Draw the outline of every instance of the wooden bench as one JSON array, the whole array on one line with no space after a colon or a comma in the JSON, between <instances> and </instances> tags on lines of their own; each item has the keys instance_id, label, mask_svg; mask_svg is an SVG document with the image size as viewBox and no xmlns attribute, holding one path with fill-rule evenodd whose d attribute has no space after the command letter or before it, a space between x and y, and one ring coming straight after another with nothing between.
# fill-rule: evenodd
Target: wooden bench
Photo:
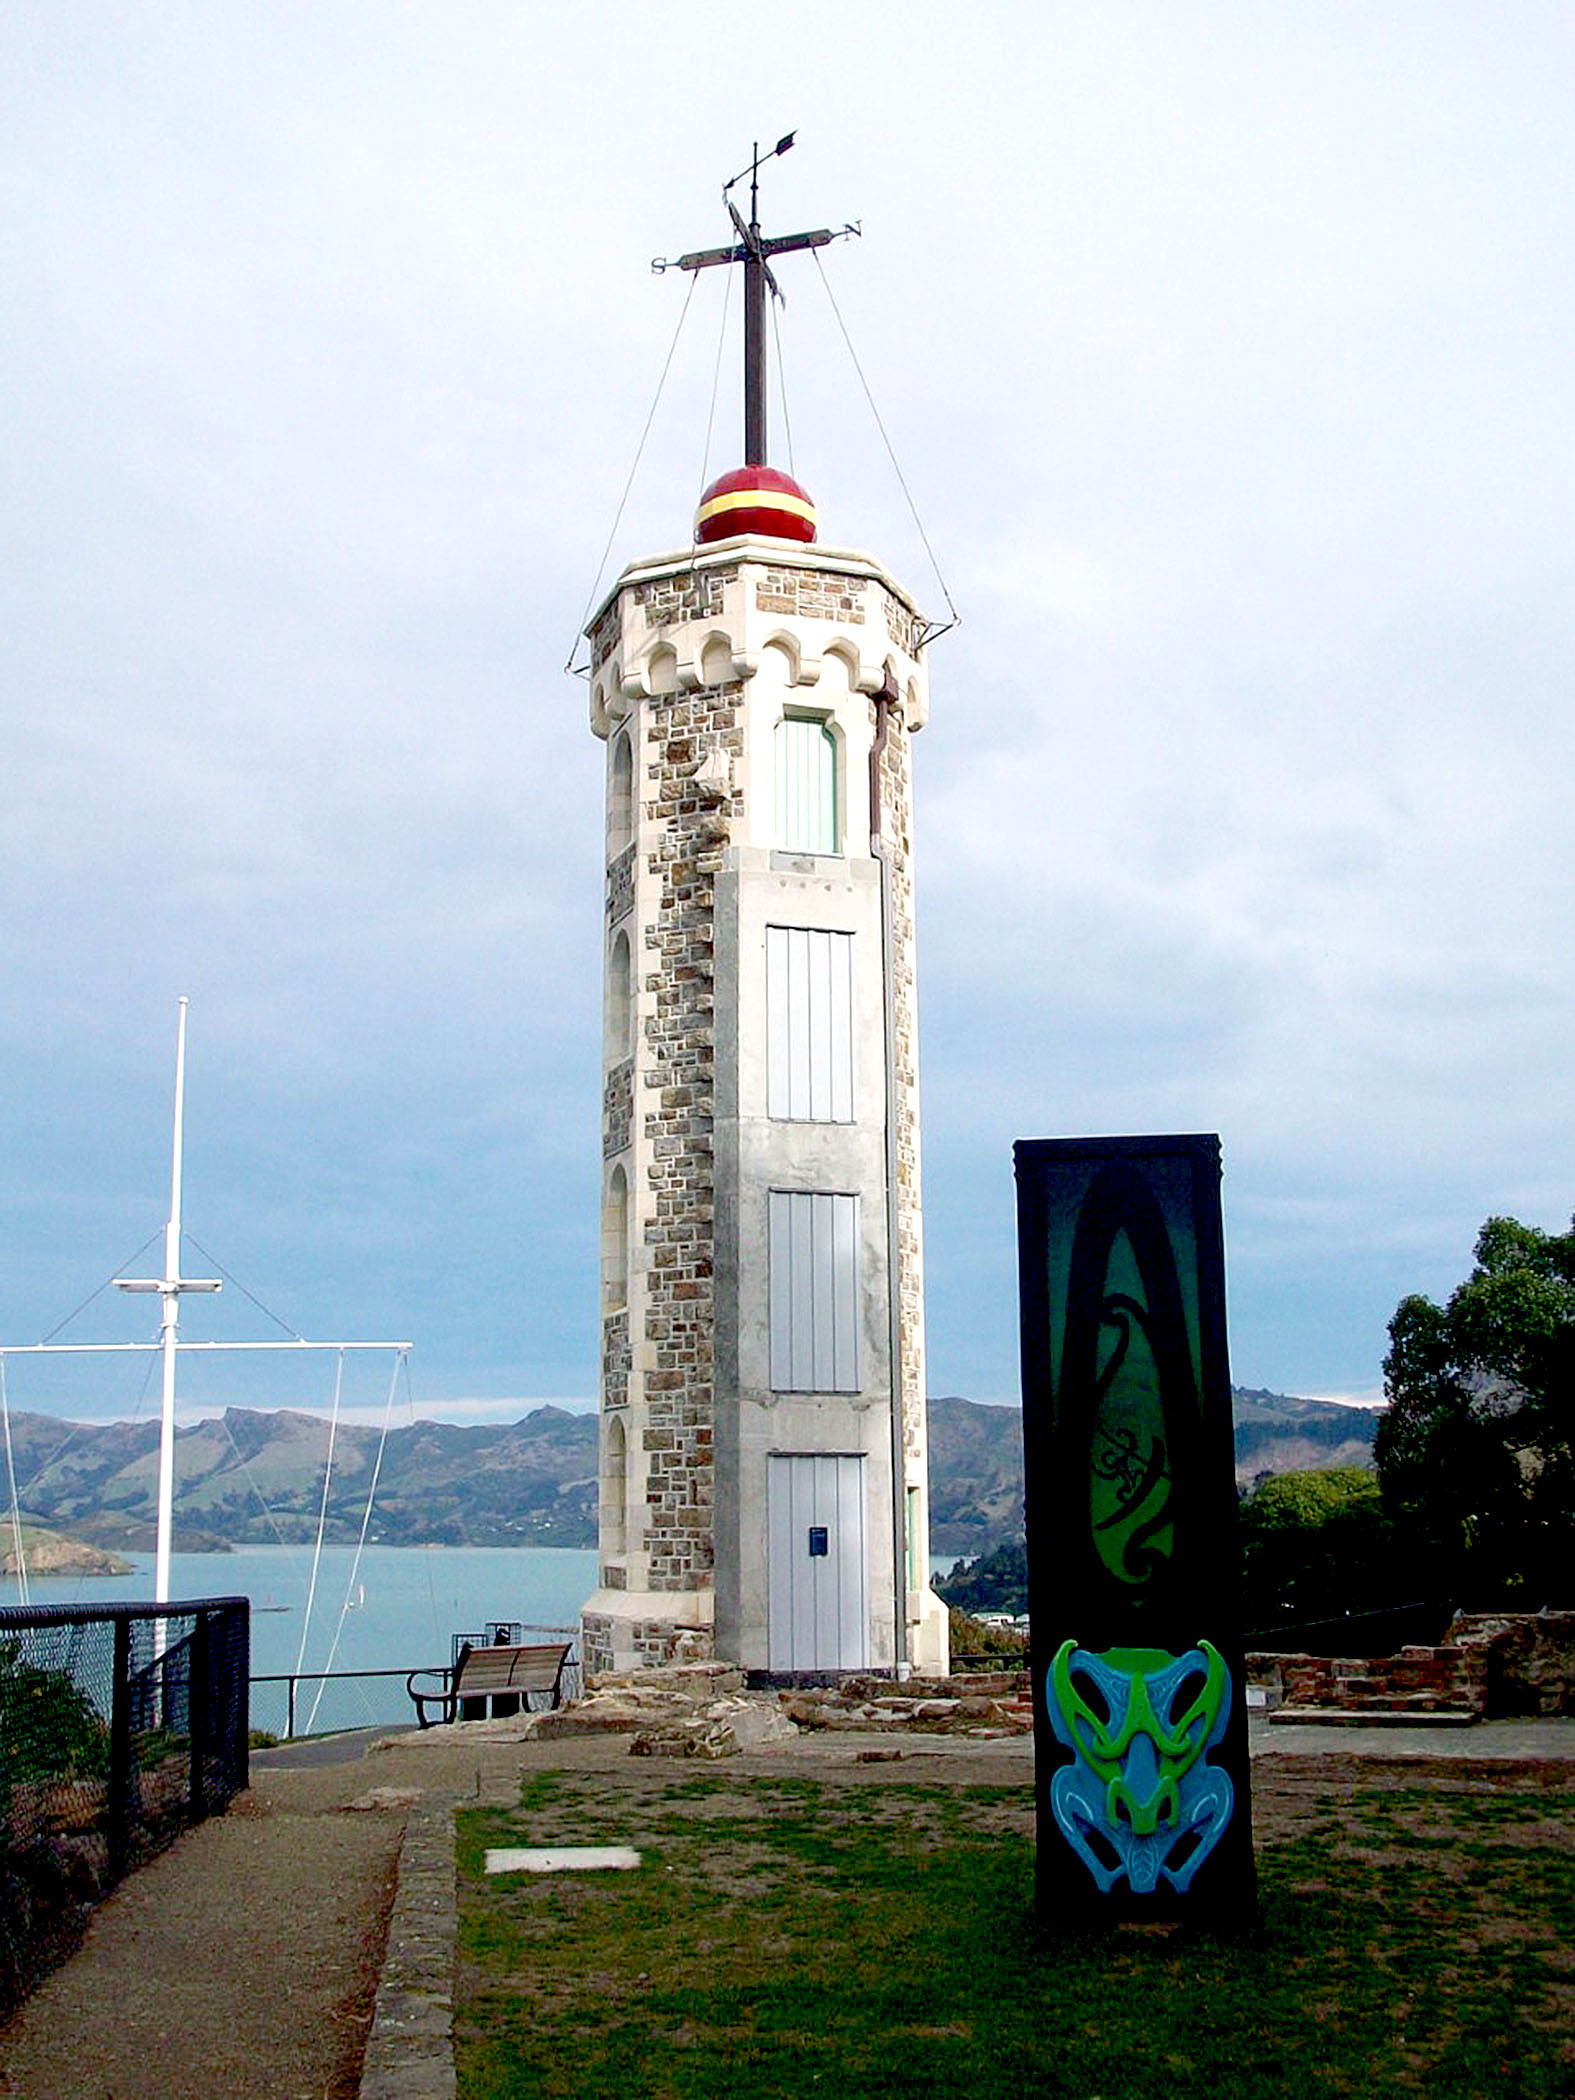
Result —
<instances>
[{"instance_id":1,"label":"wooden bench","mask_svg":"<svg viewBox=\"0 0 1575 2100\"><path fill-rule=\"evenodd\" d=\"M531 1695L545 1695L548 1709L562 1704L562 1677L573 1647L572 1641L537 1645L496 1647L463 1645L453 1667L411 1672L407 1677L407 1691L416 1708L418 1723L422 1730L436 1724L427 1711L432 1707L443 1723L486 1716L489 1699L494 1717L530 1708ZM418 1686L418 1679L436 1680L435 1684Z\"/></svg>"}]
</instances>

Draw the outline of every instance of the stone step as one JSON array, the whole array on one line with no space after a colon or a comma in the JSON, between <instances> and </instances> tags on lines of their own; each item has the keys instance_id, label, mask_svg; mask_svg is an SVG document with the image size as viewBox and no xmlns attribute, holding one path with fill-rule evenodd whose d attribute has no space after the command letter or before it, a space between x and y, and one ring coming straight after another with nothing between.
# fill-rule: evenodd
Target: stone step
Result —
<instances>
[{"instance_id":1,"label":"stone step","mask_svg":"<svg viewBox=\"0 0 1575 2100\"><path fill-rule=\"evenodd\" d=\"M1418 1726L1457 1727L1474 1725L1480 1716L1471 1710L1426 1708L1418 1706L1329 1708L1283 1704L1268 1714L1270 1724L1290 1725L1295 1724L1348 1728Z\"/></svg>"}]
</instances>

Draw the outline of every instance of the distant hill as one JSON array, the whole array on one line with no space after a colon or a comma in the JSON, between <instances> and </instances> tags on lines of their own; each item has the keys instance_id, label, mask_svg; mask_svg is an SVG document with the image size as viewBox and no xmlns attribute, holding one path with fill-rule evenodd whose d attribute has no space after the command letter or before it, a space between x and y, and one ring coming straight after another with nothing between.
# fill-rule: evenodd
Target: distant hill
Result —
<instances>
[{"instance_id":1,"label":"distant hill","mask_svg":"<svg viewBox=\"0 0 1575 2100\"><path fill-rule=\"evenodd\" d=\"M597 1423L594 1416L545 1406L506 1426L460 1426L421 1421L390 1430L383 1457L369 1539L382 1544L595 1545ZM194 1552L221 1545L309 1541L316 1536L330 1428L328 1418L291 1411L232 1410L177 1431L174 1548ZM26 1517L101 1547L149 1551L155 1541L158 1423L71 1424L35 1414L12 1415L19 1498ZM378 1430L341 1423L335 1438L325 1537L333 1543L358 1539L377 1452Z\"/></svg>"},{"instance_id":2,"label":"distant hill","mask_svg":"<svg viewBox=\"0 0 1575 2100\"><path fill-rule=\"evenodd\" d=\"M1022 1534L1024 1486L1020 1410L1015 1407L981 1404L954 1396L932 1396L928 1403L930 1467L930 1550L939 1556L974 1555Z\"/></svg>"},{"instance_id":3,"label":"distant hill","mask_svg":"<svg viewBox=\"0 0 1575 2100\"><path fill-rule=\"evenodd\" d=\"M1370 1467L1375 1433L1384 1411L1236 1387L1232 1393L1235 1424L1235 1454L1238 1481L1246 1487L1262 1472L1279 1473L1346 1466Z\"/></svg>"},{"instance_id":4,"label":"distant hill","mask_svg":"<svg viewBox=\"0 0 1575 2100\"><path fill-rule=\"evenodd\" d=\"M370 1536L378 1544L595 1545L597 1424L595 1416L544 1405L508 1426L460 1426L421 1421L391 1430L384 1451ZM177 1431L175 1550L207 1550L231 1544L310 1541L316 1534L329 1436L328 1418L293 1411L263 1412L236 1408ZM35 1414L12 1414L12 1433L21 1508L26 1519L105 1550L152 1550L155 1513L158 1423L74 1424ZM929 1402L932 1550L942 1556L978 1553L1022 1535L1023 1484L1019 1409L936 1395ZM1241 1389L1235 1393L1237 1475L1245 1485L1262 1472L1369 1463L1378 1411ZM376 1429L342 1424L336 1434L325 1536L334 1543L358 1538L379 1443Z\"/></svg>"},{"instance_id":5,"label":"distant hill","mask_svg":"<svg viewBox=\"0 0 1575 2100\"><path fill-rule=\"evenodd\" d=\"M938 1556L979 1554L1022 1535L1024 1494L1020 1411L1016 1406L986 1405L951 1396L932 1396L929 1402L931 1549ZM1236 1474L1239 1485L1248 1486L1261 1474L1371 1464L1372 1441L1382 1411L1233 1387Z\"/></svg>"},{"instance_id":6,"label":"distant hill","mask_svg":"<svg viewBox=\"0 0 1575 2100\"><path fill-rule=\"evenodd\" d=\"M132 1564L112 1553L25 1522L21 1527L21 1553L31 1577L80 1575L123 1576L133 1573ZM0 1553L0 1575L17 1575L19 1558L16 1543L6 1525L4 1551Z\"/></svg>"}]
</instances>

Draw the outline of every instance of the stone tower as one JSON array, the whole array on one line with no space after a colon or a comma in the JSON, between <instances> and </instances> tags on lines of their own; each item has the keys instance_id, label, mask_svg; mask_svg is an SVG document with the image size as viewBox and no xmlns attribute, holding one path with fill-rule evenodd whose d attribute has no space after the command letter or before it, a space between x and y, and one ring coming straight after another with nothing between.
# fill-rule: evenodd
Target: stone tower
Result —
<instances>
[{"instance_id":1,"label":"stone tower","mask_svg":"<svg viewBox=\"0 0 1575 2100\"><path fill-rule=\"evenodd\" d=\"M911 742L928 711L923 621L903 588L868 555L814 545L814 509L796 484L758 460L706 491L692 545L627 567L590 626L591 727L607 744L599 1583L583 1610L584 1657L593 1670L716 1656L761 1673L946 1670L946 1614L929 1585L913 892Z\"/></svg>"}]
</instances>

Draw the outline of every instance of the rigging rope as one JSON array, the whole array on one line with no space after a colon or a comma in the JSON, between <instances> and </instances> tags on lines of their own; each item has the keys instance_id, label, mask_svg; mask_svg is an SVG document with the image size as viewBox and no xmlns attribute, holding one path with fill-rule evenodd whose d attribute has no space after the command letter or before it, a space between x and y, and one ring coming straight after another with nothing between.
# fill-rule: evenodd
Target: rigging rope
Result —
<instances>
[{"instance_id":1,"label":"rigging rope","mask_svg":"<svg viewBox=\"0 0 1575 2100\"><path fill-rule=\"evenodd\" d=\"M269 1503L258 1485L248 1460L236 1440L229 1419L229 1408L218 1418L249 1489L273 1533L276 1544L286 1547L293 1543L285 1538Z\"/></svg>"},{"instance_id":2,"label":"rigging rope","mask_svg":"<svg viewBox=\"0 0 1575 2100\"><path fill-rule=\"evenodd\" d=\"M68 1425L67 1435L39 1462L32 1474L23 1484L30 1488L49 1471L91 1425L85 1422L74 1422ZM133 1427L140 1418L157 1364L157 1358L151 1355L144 1369L141 1388L137 1396L132 1417ZM2 1375L6 1351L0 1351L0 1375ZM78 1577L78 1592L82 1581L86 1578Z\"/></svg>"},{"instance_id":3,"label":"rigging rope","mask_svg":"<svg viewBox=\"0 0 1575 2100\"><path fill-rule=\"evenodd\" d=\"M951 616L945 625L931 627L924 636L925 645L961 623L961 615L957 611L883 421L817 250L810 250L834 316L890 461Z\"/></svg>"},{"instance_id":4,"label":"rigging rope","mask_svg":"<svg viewBox=\"0 0 1575 2100\"><path fill-rule=\"evenodd\" d=\"M725 275L723 303L705 433L699 486L702 491L709 487L709 458L725 343L733 273L729 269ZM698 271L692 274L698 278Z\"/></svg>"},{"instance_id":5,"label":"rigging rope","mask_svg":"<svg viewBox=\"0 0 1575 2100\"><path fill-rule=\"evenodd\" d=\"M122 1272L141 1257L160 1237L160 1233L156 1231L71 1312L42 1338L44 1344L51 1342L59 1334L120 1277Z\"/></svg>"},{"instance_id":6,"label":"rigging rope","mask_svg":"<svg viewBox=\"0 0 1575 2100\"><path fill-rule=\"evenodd\" d=\"M181 1238L218 1271L219 1275L294 1341L304 1341L304 1337L258 1298L247 1286L236 1278L189 1233L183 1233Z\"/></svg>"},{"instance_id":7,"label":"rigging rope","mask_svg":"<svg viewBox=\"0 0 1575 2100\"><path fill-rule=\"evenodd\" d=\"M576 674L574 659L587 622L593 609L609 553L618 530L637 473L695 290L699 272L691 272L689 287L635 454L578 626L564 669L566 673Z\"/></svg>"},{"instance_id":8,"label":"rigging rope","mask_svg":"<svg viewBox=\"0 0 1575 2100\"><path fill-rule=\"evenodd\" d=\"M344 1371L344 1351L340 1350L337 1356L337 1366L319 1519L296 1667L297 1676L302 1672L310 1627L324 1536Z\"/></svg>"},{"instance_id":9,"label":"rigging rope","mask_svg":"<svg viewBox=\"0 0 1575 2100\"><path fill-rule=\"evenodd\" d=\"M24 1606L30 1605L30 1598L13 1453L10 1411L6 1390L4 1357L0 1355L0 1413L3 1417L5 1453L10 1501L10 1511L16 1566L19 1602Z\"/></svg>"},{"instance_id":10,"label":"rigging rope","mask_svg":"<svg viewBox=\"0 0 1575 2100\"><path fill-rule=\"evenodd\" d=\"M327 1673L331 1672L356 1581L369 1527L389 1430L401 1359L406 1352L400 1351L396 1359L385 1404L378 1446L355 1552L346 1586L345 1596L322 1678L307 1721L306 1734L311 1735L327 1679Z\"/></svg>"},{"instance_id":11,"label":"rigging rope","mask_svg":"<svg viewBox=\"0 0 1575 2100\"><path fill-rule=\"evenodd\" d=\"M789 412L785 373L785 362L781 340L778 301L769 302L776 356L776 370L783 421L784 435L788 456L789 475L796 479L796 470Z\"/></svg>"}]
</instances>

